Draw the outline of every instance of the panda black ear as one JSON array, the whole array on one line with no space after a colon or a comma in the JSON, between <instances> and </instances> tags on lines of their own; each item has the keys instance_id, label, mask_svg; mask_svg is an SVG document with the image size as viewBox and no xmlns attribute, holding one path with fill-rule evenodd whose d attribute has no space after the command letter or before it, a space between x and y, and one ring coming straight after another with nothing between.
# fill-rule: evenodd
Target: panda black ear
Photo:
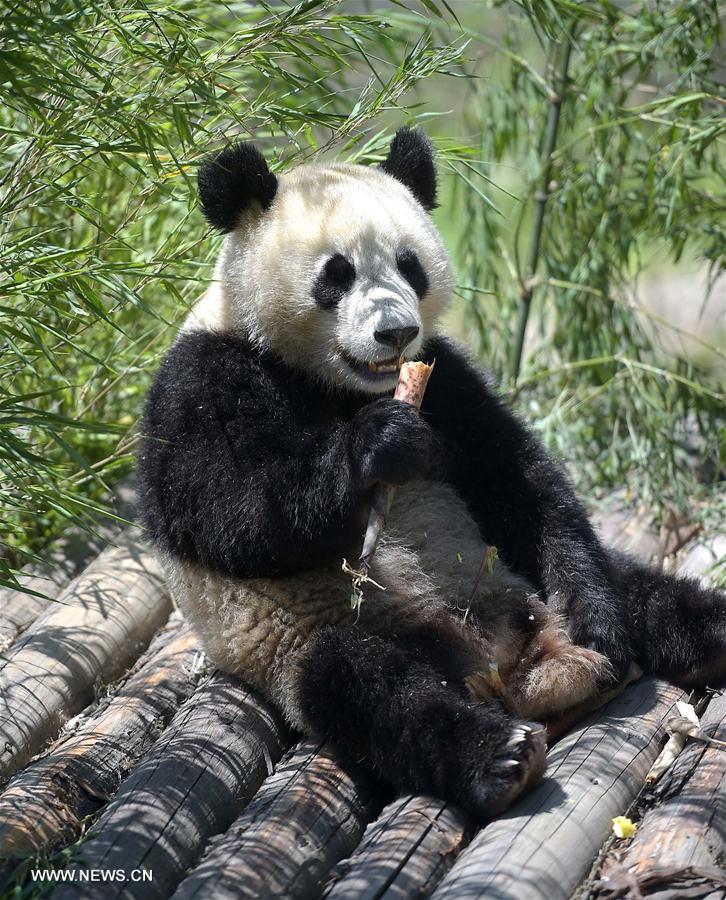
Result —
<instances>
[{"instance_id":1,"label":"panda black ear","mask_svg":"<svg viewBox=\"0 0 726 900\"><path fill-rule=\"evenodd\" d=\"M252 143L240 143L229 147L203 161L198 171L198 190L203 213L210 224L223 233L231 232L238 225L242 212L256 201L264 209L269 208L277 192L278 180L269 170L264 158Z\"/></svg>"},{"instance_id":2,"label":"panda black ear","mask_svg":"<svg viewBox=\"0 0 726 900\"><path fill-rule=\"evenodd\" d=\"M391 144L387 158L380 166L384 171L405 185L426 210L432 210L436 205L436 174L433 157L433 147L426 135L419 129L405 127L398 130Z\"/></svg>"}]
</instances>

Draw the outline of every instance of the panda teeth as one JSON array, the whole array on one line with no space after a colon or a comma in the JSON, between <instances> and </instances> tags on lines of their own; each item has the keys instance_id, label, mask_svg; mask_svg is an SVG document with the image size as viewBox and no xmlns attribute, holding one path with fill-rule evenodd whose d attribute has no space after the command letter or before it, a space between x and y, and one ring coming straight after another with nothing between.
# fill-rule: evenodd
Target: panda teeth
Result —
<instances>
[{"instance_id":1,"label":"panda teeth","mask_svg":"<svg viewBox=\"0 0 726 900\"><path fill-rule=\"evenodd\" d=\"M369 371L377 373L392 374L399 370L403 361L402 357L397 360L388 360L380 362L369 361L367 364Z\"/></svg>"}]
</instances>

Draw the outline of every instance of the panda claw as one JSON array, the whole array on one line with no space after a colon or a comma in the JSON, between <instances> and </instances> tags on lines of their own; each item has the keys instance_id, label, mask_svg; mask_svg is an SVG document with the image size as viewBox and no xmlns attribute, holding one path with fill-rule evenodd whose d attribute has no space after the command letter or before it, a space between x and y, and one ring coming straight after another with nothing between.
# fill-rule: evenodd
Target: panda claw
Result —
<instances>
[{"instance_id":1,"label":"panda claw","mask_svg":"<svg viewBox=\"0 0 726 900\"><path fill-rule=\"evenodd\" d=\"M497 784L491 786L488 801L488 817L497 815L507 808L523 792L541 780L546 767L546 731L539 723L518 723L513 729L503 746L499 760L495 764L494 770Z\"/></svg>"},{"instance_id":2,"label":"panda claw","mask_svg":"<svg viewBox=\"0 0 726 900\"><path fill-rule=\"evenodd\" d=\"M517 749L520 745L529 740L531 736L543 731L542 728L532 725L522 725L515 728L506 745L507 749Z\"/></svg>"}]
</instances>

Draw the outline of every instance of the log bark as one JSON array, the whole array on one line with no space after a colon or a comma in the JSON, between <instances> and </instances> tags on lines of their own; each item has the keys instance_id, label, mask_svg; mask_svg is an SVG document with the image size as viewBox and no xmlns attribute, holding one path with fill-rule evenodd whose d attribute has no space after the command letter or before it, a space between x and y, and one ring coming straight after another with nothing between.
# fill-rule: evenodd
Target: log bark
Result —
<instances>
[{"instance_id":1,"label":"log bark","mask_svg":"<svg viewBox=\"0 0 726 900\"><path fill-rule=\"evenodd\" d=\"M101 710L86 719L75 733L61 740L44 756L13 777L0 798L0 858L6 859L35 853L76 836L85 817L96 813L113 795L132 767L157 739L180 705L195 689L194 659L198 652L198 641L179 617L157 636L134 673Z\"/></svg>"},{"instance_id":2,"label":"log bark","mask_svg":"<svg viewBox=\"0 0 726 900\"><path fill-rule=\"evenodd\" d=\"M612 817L624 813L642 786L644 778L659 749L667 722L682 691L647 677L631 687L562 740L548 755L548 776L543 783L516 803L505 815L481 831L460 856L433 896L461 900L475 897L568 900L589 869L610 830Z\"/></svg>"},{"instance_id":3,"label":"log bark","mask_svg":"<svg viewBox=\"0 0 726 900\"><path fill-rule=\"evenodd\" d=\"M696 741L690 741L671 769L664 775L654 792L659 801L647 811L639 824L635 837L622 849L617 849L606 857L592 896L601 897L622 896L622 892L638 887L645 896L657 877L659 891L671 890L676 897L684 879L702 878L703 897L711 891L726 889L726 754L723 749ZM700 721L707 734L718 739L726 740L726 696L722 695L712 699Z\"/></svg>"},{"instance_id":4,"label":"log bark","mask_svg":"<svg viewBox=\"0 0 726 900\"><path fill-rule=\"evenodd\" d=\"M50 605L77 574L113 540L119 535L120 527L116 522L105 519L95 526L95 534L76 527L68 528L60 538L51 545L42 563L36 563L26 566L17 578L23 589L7 587L0 588L0 652L4 652ZM135 501L132 487L128 481L123 481L115 489L114 505L119 515L128 518L133 516ZM28 591L43 595L36 596Z\"/></svg>"},{"instance_id":5,"label":"log bark","mask_svg":"<svg viewBox=\"0 0 726 900\"><path fill-rule=\"evenodd\" d=\"M10 775L27 762L50 739L55 737L64 723L92 701L96 684L100 679L108 683L123 674L147 646L153 635L169 616L171 605L159 563L127 535L116 546L108 548L63 592L30 633L21 638L5 655L0 668L0 775Z\"/></svg>"},{"instance_id":6,"label":"log bark","mask_svg":"<svg viewBox=\"0 0 726 900\"><path fill-rule=\"evenodd\" d=\"M152 872L153 881L105 883L103 887L103 898L123 897L168 898L184 875L185 870L196 863L210 837L227 829L254 795L288 744L289 736L280 714L249 688L231 676L216 672L182 707L147 756L132 771L91 830L91 837L81 845L69 869L87 872L94 869L122 870L130 877L134 869ZM98 898L98 885L86 882L62 885L54 893L55 900L84 897Z\"/></svg>"},{"instance_id":7,"label":"log bark","mask_svg":"<svg viewBox=\"0 0 726 900\"><path fill-rule=\"evenodd\" d=\"M334 869L324 896L328 900L397 900L428 897L451 867L473 832L473 823L461 808L427 796L404 796L386 807L381 815L367 830L359 847L351 857L343 861Z\"/></svg>"},{"instance_id":8,"label":"log bark","mask_svg":"<svg viewBox=\"0 0 726 900\"><path fill-rule=\"evenodd\" d=\"M364 831L366 824L379 808L372 779L355 768L340 763L330 749L310 740L305 740L289 754L272 776L266 780L250 805L225 834L213 840L203 862L180 884L173 900L213 897L217 900L270 897L300 900L319 897L323 880L332 866L354 849Z\"/></svg>"},{"instance_id":9,"label":"log bark","mask_svg":"<svg viewBox=\"0 0 726 900\"><path fill-rule=\"evenodd\" d=\"M63 538L53 549L46 563L27 566L17 578L23 590L8 587L0 588L0 652L4 652L60 594L84 565L100 553L105 544L104 540L74 530Z\"/></svg>"}]
</instances>

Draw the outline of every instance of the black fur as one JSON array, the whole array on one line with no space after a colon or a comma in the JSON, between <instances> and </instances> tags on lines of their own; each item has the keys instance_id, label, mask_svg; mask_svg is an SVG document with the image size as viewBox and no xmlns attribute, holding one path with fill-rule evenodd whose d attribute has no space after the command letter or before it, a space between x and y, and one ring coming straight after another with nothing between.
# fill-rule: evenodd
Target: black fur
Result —
<instances>
[{"instance_id":1,"label":"black fur","mask_svg":"<svg viewBox=\"0 0 726 900\"><path fill-rule=\"evenodd\" d=\"M423 475L448 480L467 503L483 534L513 571L527 578L544 598L566 614L574 640L604 652L621 675L633 651L649 667L649 657L668 660L667 646L677 638L690 648L674 671L659 663L659 671L674 677L687 665L704 665L704 651L723 656L725 644L719 625L724 614L723 595L700 589L690 581L612 562L597 538L567 477L532 433L495 396L482 373L450 342L439 337L429 342L423 355L436 361L436 375L429 384L420 416L394 399L326 391L270 355L258 353L239 337L200 332L182 335L162 365L146 404L139 469L142 516L153 540L165 550L224 574L245 577L290 573L351 557L360 547L372 485L379 481L397 484ZM637 633L632 632L632 607L648 592L653 612L639 619ZM711 643L705 638L709 620L715 624ZM669 615L660 616L661 597Z\"/></svg>"},{"instance_id":2,"label":"black fur","mask_svg":"<svg viewBox=\"0 0 726 900\"><path fill-rule=\"evenodd\" d=\"M414 289L421 300L428 291L429 284L427 276L414 250L406 249L397 254L397 266L400 272L403 276Z\"/></svg>"},{"instance_id":3,"label":"black fur","mask_svg":"<svg viewBox=\"0 0 726 900\"><path fill-rule=\"evenodd\" d=\"M707 685L720 688L726 684L726 596L721 592L702 587L697 580L683 577L676 578L635 561L623 553L612 554L615 579L624 597L627 611L629 632L633 637L633 652L638 660L643 660L649 671L689 688Z\"/></svg>"},{"instance_id":4,"label":"black fur","mask_svg":"<svg viewBox=\"0 0 726 900\"><path fill-rule=\"evenodd\" d=\"M421 130L406 127L398 130L391 144L387 158L380 166L384 171L405 185L424 208L429 211L436 207L436 175L433 156L433 149L429 140Z\"/></svg>"},{"instance_id":5,"label":"black fur","mask_svg":"<svg viewBox=\"0 0 726 900\"><path fill-rule=\"evenodd\" d=\"M278 183L275 175L270 172L264 159L255 146L249 143L241 143L229 147L203 161L198 172L198 189L203 212L208 222L223 234L235 229L239 223L241 214L251 204L257 201L263 209L268 209L276 195Z\"/></svg>"},{"instance_id":6,"label":"black fur","mask_svg":"<svg viewBox=\"0 0 726 900\"><path fill-rule=\"evenodd\" d=\"M364 531L371 486L377 482L399 483L431 473L436 454L436 437L410 406L387 397L367 404L363 396L326 393L272 357L256 353L244 339L198 331L180 337L161 366L146 403L138 470L142 514L151 539L166 551L230 576L249 577L290 573L354 555Z\"/></svg>"},{"instance_id":7,"label":"black fur","mask_svg":"<svg viewBox=\"0 0 726 900\"><path fill-rule=\"evenodd\" d=\"M353 398L326 396L272 357L255 353L245 341L235 337L199 332L181 336L163 362L147 400L138 470L141 511L152 540L163 549L227 575L246 577L290 573L351 554L360 538L366 514L366 491L355 482L351 460L351 429L348 423L361 404Z\"/></svg>"},{"instance_id":8,"label":"black fur","mask_svg":"<svg viewBox=\"0 0 726 900\"><path fill-rule=\"evenodd\" d=\"M396 400L326 390L238 337L204 332L182 334L162 365L146 403L138 471L142 515L152 540L166 551L226 575L246 577L290 573L354 557L360 549L372 487L378 480L396 484L422 475L448 480L466 502L487 541L496 545L505 563L532 583L544 598L566 613L575 640L605 651L621 674L632 653L644 668L684 684L726 684L726 597L688 580L660 574L627 559L615 559L602 548L566 476L530 431L495 396L484 377L450 341L431 339L422 356L437 361L420 416ZM461 682L473 664L458 636L444 627L403 627L382 632L362 626L321 631L307 651L300 670L301 711L312 728L405 789L430 791L463 804L482 818L502 809L542 756L542 738L490 703L471 704Z\"/></svg>"},{"instance_id":9,"label":"black fur","mask_svg":"<svg viewBox=\"0 0 726 900\"><path fill-rule=\"evenodd\" d=\"M466 501L486 540L495 545L509 567L529 580L548 602L553 602L567 614L574 641L601 651L611 659L616 675L623 675L628 665L628 636L625 622L624 599L614 584L608 556L596 536L567 476L538 440L496 396L488 386L484 374L468 362L465 355L444 338L430 341L426 355L436 359L436 378L432 378L424 398L423 413L443 439L446 476Z\"/></svg>"},{"instance_id":10,"label":"black fur","mask_svg":"<svg viewBox=\"0 0 726 900\"><path fill-rule=\"evenodd\" d=\"M364 762L381 777L393 781L400 790L432 793L461 804L481 820L491 818L507 806L513 791L529 774L534 738L544 742L535 726L517 742L515 730L523 725L493 702L472 702L461 680L466 671L464 650L437 632L371 634L355 627L322 630L301 660L301 705L307 721L314 730L328 738L354 760Z\"/></svg>"},{"instance_id":11,"label":"black fur","mask_svg":"<svg viewBox=\"0 0 726 900\"><path fill-rule=\"evenodd\" d=\"M433 474L440 452L435 434L412 406L390 397L376 399L362 407L352 422L351 448L355 480L364 490L379 482L398 485L419 477L427 477Z\"/></svg>"},{"instance_id":12,"label":"black fur","mask_svg":"<svg viewBox=\"0 0 726 900\"><path fill-rule=\"evenodd\" d=\"M329 258L317 278L313 287L313 298L321 308L330 309L336 306L350 289L355 281L356 273L355 266L343 255L338 253Z\"/></svg>"}]
</instances>

